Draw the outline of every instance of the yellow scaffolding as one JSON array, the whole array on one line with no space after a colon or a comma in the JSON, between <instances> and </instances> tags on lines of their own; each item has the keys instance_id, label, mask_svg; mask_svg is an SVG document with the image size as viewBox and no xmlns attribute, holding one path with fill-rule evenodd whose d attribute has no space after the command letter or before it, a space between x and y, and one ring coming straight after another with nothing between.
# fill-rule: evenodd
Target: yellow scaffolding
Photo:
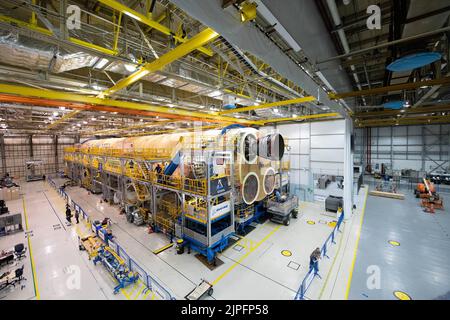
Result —
<instances>
[{"instance_id":1,"label":"yellow scaffolding","mask_svg":"<svg viewBox=\"0 0 450 320\"><path fill-rule=\"evenodd\" d=\"M205 196L207 193L207 183L206 179L192 179L183 177L182 180L182 187L184 191L196 194Z\"/></svg>"}]
</instances>

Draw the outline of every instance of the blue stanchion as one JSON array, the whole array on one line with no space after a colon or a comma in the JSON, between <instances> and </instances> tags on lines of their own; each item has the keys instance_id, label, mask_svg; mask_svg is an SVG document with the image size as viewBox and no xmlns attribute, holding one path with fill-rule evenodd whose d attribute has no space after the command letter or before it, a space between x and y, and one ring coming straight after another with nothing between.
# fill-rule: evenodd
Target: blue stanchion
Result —
<instances>
[{"instance_id":1,"label":"blue stanchion","mask_svg":"<svg viewBox=\"0 0 450 320\"><path fill-rule=\"evenodd\" d=\"M176 300L165 287L160 284L157 280L152 277L129 256L126 252L119 244L116 239L115 241L110 240L107 244L124 260L131 271L138 273L140 277L143 282L148 287L143 291L145 292L149 290L155 292L165 300ZM56 183L50 178L48 178L49 184L66 200L72 205L75 211L79 212L84 219L89 222L91 221L89 218L88 214L84 211L82 207L69 197L66 192L61 189L56 187Z\"/></svg>"},{"instance_id":2,"label":"blue stanchion","mask_svg":"<svg viewBox=\"0 0 450 320\"><path fill-rule=\"evenodd\" d=\"M304 300L306 292L312 283L315 278L319 276L318 274L314 272L314 268L311 267L306 275L303 280L293 300ZM331 244L336 244L335 240L337 231L340 231L340 227L344 219L344 213L342 212L335 227L333 229L332 233L328 237L324 243L321 249L321 256L329 258L327 254L328 248Z\"/></svg>"}]
</instances>

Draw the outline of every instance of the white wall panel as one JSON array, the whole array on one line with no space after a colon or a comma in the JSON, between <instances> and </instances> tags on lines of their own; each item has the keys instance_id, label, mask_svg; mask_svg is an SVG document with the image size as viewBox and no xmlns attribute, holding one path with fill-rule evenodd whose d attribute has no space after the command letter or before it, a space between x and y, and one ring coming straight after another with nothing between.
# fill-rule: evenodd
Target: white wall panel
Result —
<instances>
[{"instance_id":1,"label":"white wall panel","mask_svg":"<svg viewBox=\"0 0 450 320\"><path fill-rule=\"evenodd\" d=\"M301 140L300 141L300 148L301 154L310 154L310 140L308 139L303 139Z\"/></svg>"},{"instance_id":2,"label":"white wall panel","mask_svg":"<svg viewBox=\"0 0 450 320\"><path fill-rule=\"evenodd\" d=\"M300 137L303 138L309 138L310 136L310 124L308 123L304 124L302 124L298 127L300 127Z\"/></svg>"},{"instance_id":3,"label":"white wall panel","mask_svg":"<svg viewBox=\"0 0 450 320\"><path fill-rule=\"evenodd\" d=\"M311 168L313 173L318 173L334 175L342 175L343 173L343 163L331 162L322 162L314 161L316 162L311 162Z\"/></svg>"},{"instance_id":4,"label":"white wall panel","mask_svg":"<svg viewBox=\"0 0 450 320\"><path fill-rule=\"evenodd\" d=\"M311 181L309 180L311 179L310 176L311 176L309 171L300 170L300 184L303 185L309 185Z\"/></svg>"},{"instance_id":5,"label":"white wall panel","mask_svg":"<svg viewBox=\"0 0 450 320\"><path fill-rule=\"evenodd\" d=\"M322 135L327 134L331 135L336 134L345 134L345 124L344 120L340 120L336 121L331 121L315 122L311 123L311 135Z\"/></svg>"},{"instance_id":6,"label":"white wall panel","mask_svg":"<svg viewBox=\"0 0 450 320\"><path fill-rule=\"evenodd\" d=\"M290 125L286 125L278 126L277 128L279 133L286 137L299 138L300 134L300 129L298 124L288 124Z\"/></svg>"},{"instance_id":7,"label":"white wall panel","mask_svg":"<svg viewBox=\"0 0 450 320\"><path fill-rule=\"evenodd\" d=\"M306 155L300 155L299 158L300 164L300 168L309 168L310 156Z\"/></svg>"},{"instance_id":8,"label":"white wall panel","mask_svg":"<svg viewBox=\"0 0 450 320\"><path fill-rule=\"evenodd\" d=\"M343 135L335 135L331 136L311 136L311 148L327 148L331 149L340 148L344 148L345 144L345 136Z\"/></svg>"},{"instance_id":9,"label":"white wall panel","mask_svg":"<svg viewBox=\"0 0 450 320\"><path fill-rule=\"evenodd\" d=\"M344 161L344 149L311 149L311 161L317 161L321 162L322 161L328 162L330 161L335 162L339 162L343 163Z\"/></svg>"},{"instance_id":10,"label":"white wall panel","mask_svg":"<svg viewBox=\"0 0 450 320\"><path fill-rule=\"evenodd\" d=\"M300 139L288 139L290 140L285 141L290 147L291 148L290 153L293 154L300 154L301 152L301 147L300 149L301 144L300 143Z\"/></svg>"}]
</instances>

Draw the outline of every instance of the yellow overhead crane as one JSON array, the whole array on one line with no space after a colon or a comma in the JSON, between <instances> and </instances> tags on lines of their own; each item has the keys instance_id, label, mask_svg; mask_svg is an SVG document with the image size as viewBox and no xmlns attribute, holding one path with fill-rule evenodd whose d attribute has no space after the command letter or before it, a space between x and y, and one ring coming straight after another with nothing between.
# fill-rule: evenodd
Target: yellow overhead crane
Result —
<instances>
[{"instance_id":1,"label":"yellow overhead crane","mask_svg":"<svg viewBox=\"0 0 450 320\"><path fill-rule=\"evenodd\" d=\"M178 46L174 49L161 56L161 57L151 62L144 65L137 71L127 77L122 79L112 87L102 92L98 97L103 97L111 95L122 89L123 89L141 79L150 73L160 70L167 65L179 59L205 44L220 36L213 29L207 28L192 38Z\"/></svg>"},{"instance_id":2,"label":"yellow overhead crane","mask_svg":"<svg viewBox=\"0 0 450 320\"><path fill-rule=\"evenodd\" d=\"M99 2L105 5L138 21L146 25L167 35L172 36L177 42L184 43L191 40L191 39L181 37L177 35L173 32L167 27L132 9L124 5L117 1L113 0L99 0ZM204 43L198 47L194 48L201 52L211 57L213 54L212 50L203 47Z\"/></svg>"},{"instance_id":3,"label":"yellow overhead crane","mask_svg":"<svg viewBox=\"0 0 450 320\"><path fill-rule=\"evenodd\" d=\"M260 126L270 122L293 121L298 121L304 119L309 119L329 117L337 117L337 113L320 114L304 116L299 116L296 118L277 118L264 120L254 121L229 117L213 114L203 112L191 111L180 109L134 102L101 98L66 92L51 90L46 90L14 85L0 84L0 93L19 96L42 98L47 99L81 103L93 105L109 106L124 109L146 111L158 113L162 116L167 115L176 115L184 117L189 120L192 120L221 123L237 123L245 125L253 125Z\"/></svg>"}]
</instances>

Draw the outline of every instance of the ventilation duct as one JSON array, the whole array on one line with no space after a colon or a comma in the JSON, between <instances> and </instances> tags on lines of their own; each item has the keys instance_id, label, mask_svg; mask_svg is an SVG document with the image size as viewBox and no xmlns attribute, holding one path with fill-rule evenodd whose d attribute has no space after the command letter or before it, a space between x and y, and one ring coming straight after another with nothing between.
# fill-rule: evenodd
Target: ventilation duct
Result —
<instances>
[{"instance_id":1,"label":"ventilation duct","mask_svg":"<svg viewBox=\"0 0 450 320\"><path fill-rule=\"evenodd\" d=\"M99 58L81 52L66 54L59 53L56 47L25 37L20 36L12 32L0 32L0 56L2 62L8 64L26 68L33 70L48 70L55 73L59 73L86 67L92 67Z\"/></svg>"}]
</instances>

